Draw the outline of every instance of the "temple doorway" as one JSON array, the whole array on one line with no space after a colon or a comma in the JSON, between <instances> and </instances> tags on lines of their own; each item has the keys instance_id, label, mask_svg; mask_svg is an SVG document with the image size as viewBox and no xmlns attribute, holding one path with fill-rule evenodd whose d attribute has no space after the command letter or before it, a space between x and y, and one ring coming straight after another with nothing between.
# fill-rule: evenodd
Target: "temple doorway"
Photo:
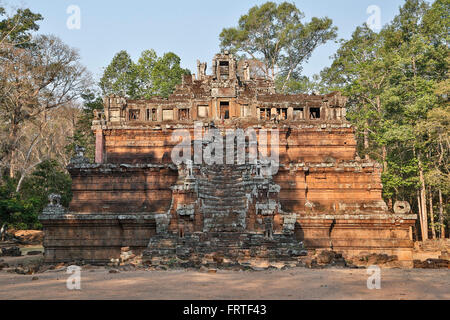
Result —
<instances>
[{"instance_id":1,"label":"temple doorway","mask_svg":"<svg viewBox=\"0 0 450 320\"><path fill-rule=\"evenodd\" d=\"M222 120L231 118L230 117L229 102L227 101L221 101L220 104L220 117Z\"/></svg>"}]
</instances>

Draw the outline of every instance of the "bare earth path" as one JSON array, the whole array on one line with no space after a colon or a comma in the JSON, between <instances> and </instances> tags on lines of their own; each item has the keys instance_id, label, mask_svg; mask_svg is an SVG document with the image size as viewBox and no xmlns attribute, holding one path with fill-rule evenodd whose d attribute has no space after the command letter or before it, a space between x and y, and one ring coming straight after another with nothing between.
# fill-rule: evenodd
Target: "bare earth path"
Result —
<instances>
[{"instance_id":1,"label":"bare earth path","mask_svg":"<svg viewBox=\"0 0 450 320\"><path fill-rule=\"evenodd\" d=\"M219 271L215 274L202 272L178 270L168 271L131 271L110 274L104 267L81 271L81 290L70 291L66 287L66 280L69 275L64 271L50 271L36 275L39 280L32 280L33 276L18 275L4 272L0 272L0 299L152 299L187 299L191 300L216 299L379 299L450 299L450 270L434 270L414 269L410 270L390 269L382 269L381 278L381 290L367 290L367 269L307 269L301 268L279 271L245 272Z\"/></svg>"}]
</instances>

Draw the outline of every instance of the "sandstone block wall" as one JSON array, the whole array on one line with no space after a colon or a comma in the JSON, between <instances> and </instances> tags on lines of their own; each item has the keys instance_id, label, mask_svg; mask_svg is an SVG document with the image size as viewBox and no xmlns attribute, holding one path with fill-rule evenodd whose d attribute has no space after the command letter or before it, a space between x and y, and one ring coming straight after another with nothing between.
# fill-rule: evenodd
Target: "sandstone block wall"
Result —
<instances>
[{"instance_id":1,"label":"sandstone block wall","mask_svg":"<svg viewBox=\"0 0 450 320\"><path fill-rule=\"evenodd\" d=\"M338 93L323 95L277 95L272 80L251 78L247 64L241 70L231 53L215 55L212 75L205 74L206 64L199 63L198 76L186 76L169 99L130 100L115 96L104 97L104 112L96 112L92 128L96 138L96 164L88 163L81 153L76 156L68 168L73 180L73 198L69 208L65 209L52 204L45 209L41 217L45 232L46 260L51 262L79 260L103 263L120 256L120 247L132 247L134 252L145 252L150 257L166 252L182 258L191 256L193 260L216 251L234 258L249 255L285 259L290 253L294 258L301 250L332 249L349 256L365 252L388 253L410 262L413 245L410 232L417 216L408 213L396 214L388 209L382 198L381 166L370 160L362 160L357 156L354 129L345 119L346 98ZM174 163L171 154L178 142L172 138L179 129L189 133L191 154L195 151L195 131L199 126L202 134L216 128L225 139L231 129L252 130L256 133L259 153L267 149L262 142L262 130L266 130L269 136L278 132L278 171L273 174L264 173L264 162L237 164ZM247 140L244 150L248 153L250 148ZM212 142L202 139L203 147Z\"/></svg>"}]
</instances>

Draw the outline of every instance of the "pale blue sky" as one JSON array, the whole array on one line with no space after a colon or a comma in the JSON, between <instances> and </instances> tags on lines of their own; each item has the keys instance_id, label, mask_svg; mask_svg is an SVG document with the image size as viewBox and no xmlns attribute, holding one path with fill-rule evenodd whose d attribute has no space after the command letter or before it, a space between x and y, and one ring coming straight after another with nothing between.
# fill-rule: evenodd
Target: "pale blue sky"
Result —
<instances>
[{"instance_id":1,"label":"pale blue sky","mask_svg":"<svg viewBox=\"0 0 450 320\"><path fill-rule=\"evenodd\" d=\"M40 32L56 34L66 43L80 50L82 61L97 79L117 51L126 49L135 61L143 50L153 48L160 55L171 50L182 58L182 66L196 72L196 60L207 61L210 66L213 55L219 51L219 35L223 27L235 26L240 16L253 6L266 2L255 0L232 0L224 1L206 0L166 1L142 0L14 0L0 0L2 4L8 7L29 7L35 12L41 13L45 19L41 24ZM389 22L397 13L404 0L294 0L295 5L306 14L306 22L313 16L321 17L326 16L330 17L338 28L339 38L349 38L355 27L366 22L369 16L366 11L370 5L377 5L381 10L381 24ZM304 74L309 76L319 72L331 63L330 57L338 47L333 41L316 49L304 70ZM81 10L81 30L70 30L65 26L69 16L66 12L69 5L77 5Z\"/></svg>"}]
</instances>

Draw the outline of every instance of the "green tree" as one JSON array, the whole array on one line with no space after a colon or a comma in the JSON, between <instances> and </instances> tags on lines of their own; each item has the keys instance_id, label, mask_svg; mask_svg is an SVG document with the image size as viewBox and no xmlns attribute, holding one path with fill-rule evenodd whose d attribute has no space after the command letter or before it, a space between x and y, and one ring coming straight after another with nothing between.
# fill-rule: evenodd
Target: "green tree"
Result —
<instances>
[{"instance_id":1,"label":"green tree","mask_svg":"<svg viewBox=\"0 0 450 320\"><path fill-rule=\"evenodd\" d=\"M383 163L383 194L390 203L397 199L409 200L415 212L419 213L423 240L428 238L428 219L434 226L434 199L439 198L440 222L445 213L446 186L443 182L448 176L448 163L444 160L448 155L448 137L444 132L449 129L447 123L448 97L448 50L449 0L436 0L432 6L421 0L407 0L400 10L398 15L379 33L374 33L367 26L357 27L350 40L342 41L331 67L324 70L321 76L330 89L341 89L349 98L349 120L355 124L360 153ZM432 237L436 230L432 227Z\"/></svg>"},{"instance_id":2,"label":"green tree","mask_svg":"<svg viewBox=\"0 0 450 320\"><path fill-rule=\"evenodd\" d=\"M323 84L320 75L314 75L311 77L303 76L296 73L286 82L283 76L278 76L275 81L275 84L278 92L293 94L311 94L319 92L320 93L330 93L330 88Z\"/></svg>"},{"instance_id":3,"label":"green tree","mask_svg":"<svg viewBox=\"0 0 450 320\"><path fill-rule=\"evenodd\" d=\"M103 95L108 95L115 94L132 98L136 98L137 82L137 69L130 56L127 52L123 50L116 54L105 70L101 79L100 80L99 85L102 91Z\"/></svg>"},{"instance_id":4,"label":"green tree","mask_svg":"<svg viewBox=\"0 0 450 320\"><path fill-rule=\"evenodd\" d=\"M190 74L189 70L181 68L180 64L181 60L177 55L171 52L169 52L164 54L161 58L157 59L152 71L151 75L153 86L153 95L164 97L168 97L174 90L176 85L181 83L182 76L185 75Z\"/></svg>"},{"instance_id":5,"label":"green tree","mask_svg":"<svg viewBox=\"0 0 450 320\"><path fill-rule=\"evenodd\" d=\"M99 85L102 90L103 95L115 94L128 97L132 99L148 99L154 96L168 97L174 90L176 85L181 83L182 76L185 74L191 74L189 70L181 68L180 64L181 60L177 55L171 52L166 53L162 57L158 57L155 51L151 49L143 51L137 63L134 63L126 51L122 51L117 54L105 71Z\"/></svg>"},{"instance_id":6,"label":"green tree","mask_svg":"<svg viewBox=\"0 0 450 320\"><path fill-rule=\"evenodd\" d=\"M77 51L63 43L59 38L49 35L39 35L32 40L33 46L29 48L20 48L7 44L1 44L0 49L0 129L1 140L0 147L0 165L9 166L9 173L12 178L15 174L16 150L19 146L22 130L27 122L34 121L40 116L50 111L67 105L77 100L80 96L91 84L90 73L79 62L80 58Z\"/></svg>"},{"instance_id":7,"label":"green tree","mask_svg":"<svg viewBox=\"0 0 450 320\"><path fill-rule=\"evenodd\" d=\"M95 138L92 132L91 128L95 110L100 111L104 109L102 98L92 91L88 91L81 96L83 100L82 112L80 117L78 118L75 126L76 128L73 137L70 137L70 142L66 148L67 152L72 156L74 155L75 146L81 146L85 148L85 156L93 162L95 158Z\"/></svg>"},{"instance_id":8,"label":"green tree","mask_svg":"<svg viewBox=\"0 0 450 320\"><path fill-rule=\"evenodd\" d=\"M435 88L435 93L438 97L437 103L438 107L431 110L427 113L427 120L423 123L430 145L429 151L430 165L430 169L425 178L427 182L431 187L430 198L430 210L433 210L433 196L437 200L438 206L438 223L434 225L439 232L441 238L445 236L445 222L448 226L448 214L450 207L448 203L448 198L450 195L450 166L449 162L450 156L450 106L449 99L450 85L449 74L450 56L448 48L450 35L448 31L450 28L450 1L446 0L436 0L425 14L423 18L422 27L422 32L432 46L433 50L429 56L434 70L430 76L436 79ZM433 195L433 190L438 190ZM430 217L434 216L431 212Z\"/></svg>"},{"instance_id":9,"label":"green tree","mask_svg":"<svg viewBox=\"0 0 450 320\"><path fill-rule=\"evenodd\" d=\"M389 90L387 92L386 110L391 120L387 133L393 140L398 140L400 129L409 134L403 145L403 151L409 153L417 164L418 191L417 200L418 210L422 227L422 239L428 239L428 218L434 224L432 197L432 191L428 186L425 178L431 167L433 157L432 153L434 142L429 139L430 135L422 129L425 122L431 121L428 117L429 113L440 105L435 90L435 85L447 73L448 66L441 68L446 65L441 46L433 41L433 37L426 32L430 30L424 19L431 9L427 3L417 0L408 0L400 10L400 13L384 31L385 45L391 54L393 67L390 76ZM431 235L435 236L435 231L433 227ZM405 136L402 131L400 137Z\"/></svg>"},{"instance_id":10,"label":"green tree","mask_svg":"<svg viewBox=\"0 0 450 320\"><path fill-rule=\"evenodd\" d=\"M153 49L142 51L136 67L137 73L137 83L137 96L147 99L155 95L156 90L152 74L158 59L156 52Z\"/></svg>"},{"instance_id":11,"label":"green tree","mask_svg":"<svg viewBox=\"0 0 450 320\"><path fill-rule=\"evenodd\" d=\"M254 6L244 15L240 17L237 27L223 29L220 35L221 47L236 53L243 53L248 55L253 59L258 59L264 62L266 77L270 77L274 80L279 76L283 78L281 88L284 89L293 75L301 73L302 64L308 60L314 50L320 45L336 37L337 28L332 26L332 20L328 18L312 18L311 22L303 23L304 14L295 5L287 2L277 4L273 2L267 2L259 6Z\"/></svg>"},{"instance_id":12,"label":"green tree","mask_svg":"<svg viewBox=\"0 0 450 320\"><path fill-rule=\"evenodd\" d=\"M383 92L387 85L391 65L387 53L382 46L382 36L372 31L366 24L356 28L350 40L341 40L341 46L336 53L331 67L324 69L320 76L330 89L339 90L349 97L348 109L348 116L356 125L359 142L359 150L361 155L373 158L382 161L386 170L386 142L383 138L384 118L383 103Z\"/></svg>"},{"instance_id":13,"label":"green tree","mask_svg":"<svg viewBox=\"0 0 450 320\"><path fill-rule=\"evenodd\" d=\"M7 179L5 183L0 186L0 224L6 223L13 227L21 229L39 229L42 227L37 218L48 203L48 196L52 193L56 193L61 194L61 204L67 207L72 197L71 188L71 181L70 177L56 160L50 160L40 164L32 174L25 179L22 189L20 193L15 192L17 182L16 179Z\"/></svg>"},{"instance_id":14,"label":"green tree","mask_svg":"<svg viewBox=\"0 0 450 320\"><path fill-rule=\"evenodd\" d=\"M2 20L0 20L0 44L6 42L6 41L19 47L28 47L32 38L32 32L38 30L40 26L36 23L44 18L39 14L35 14L29 9L18 9L16 13L12 17L7 17L5 8L0 7L0 17L6 17Z\"/></svg>"}]
</instances>

